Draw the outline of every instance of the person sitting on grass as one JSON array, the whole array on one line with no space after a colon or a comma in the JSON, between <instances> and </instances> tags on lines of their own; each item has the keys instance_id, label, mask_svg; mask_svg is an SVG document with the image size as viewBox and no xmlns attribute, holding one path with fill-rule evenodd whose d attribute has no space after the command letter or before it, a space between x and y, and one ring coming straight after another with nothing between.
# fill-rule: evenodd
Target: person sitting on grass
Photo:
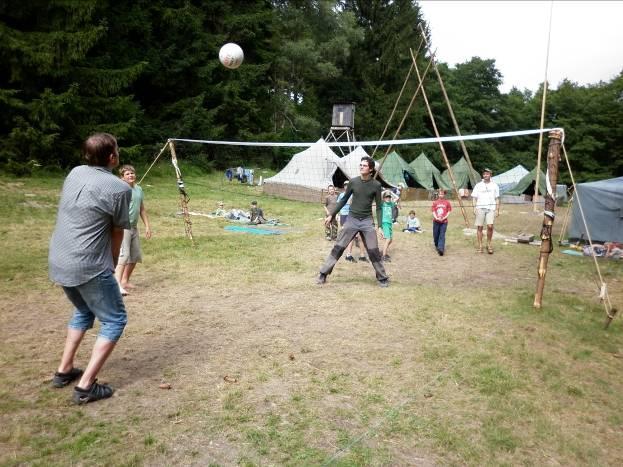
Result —
<instances>
[{"instance_id":1,"label":"person sitting on grass","mask_svg":"<svg viewBox=\"0 0 623 467\"><path fill-rule=\"evenodd\" d=\"M383 247L382 260L389 263L391 260L388 254L389 248L392 242L393 234L393 216L396 203L392 199L392 193L388 191L383 194L382 213L382 220L381 225L382 231L382 235L385 240L384 246Z\"/></svg>"},{"instance_id":2,"label":"person sitting on grass","mask_svg":"<svg viewBox=\"0 0 623 467\"><path fill-rule=\"evenodd\" d=\"M250 219L249 224L254 224L252 225L267 223L266 219L264 218L264 214L262 209L258 207L257 201L252 201L251 204L250 215Z\"/></svg>"},{"instance_id":3,"label":"person sitting on grass","mask_svg":"<svg viewBox=\"0 0 623 467\"><path fill-rule=\"evenodd\" d=\"M136 182L136 176L134 167L130 165L123 165L120 170L121 178L132 188L132 199L129 210L130 224L130 229L124 230L124 235L119 254L118 264L115 270L115 276L119 284L122 295L128 295L128 289L135 288L130 282L130 277L137 263L142 262L142 257L140 245L140 238L138 230L138 221L139 215L145 226L145 238L150 239L152 235L148 218L144 203L144 197L142 189Z\"/></svg>"},{"instance_id":4,"label":"person sitting on grass","mask_svg":"<svg viewBox=\"0 0 623 467\"><path fill-rule=\"evenodd\" d=\"M416 216L415 210L411 210L406 220L406 228L402 232L413 233L422 233L421 224L419 220Z\"/></svg>"}]
</instances>

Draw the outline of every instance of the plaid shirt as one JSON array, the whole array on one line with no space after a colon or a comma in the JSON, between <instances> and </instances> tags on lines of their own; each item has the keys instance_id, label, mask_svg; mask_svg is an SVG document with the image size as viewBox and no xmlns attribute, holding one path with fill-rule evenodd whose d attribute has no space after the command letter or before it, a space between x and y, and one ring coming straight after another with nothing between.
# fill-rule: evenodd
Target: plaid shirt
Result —
<instances>
[{"instance_id":1,"label":"plaid shirt","mask_svg":"<svg viewBox=\"0 0 623 467\"><path fill-rule=\"evenodd\" d=\"M65 180L60 201L56 225L50 241L49 260L49 276L52 281L64 286L71 287L83 284L107 270L114 270L111 248L111 234L113 226L129 230L129 205L132 193L131 188L126 182L116 177L107 168L82 165L73 169Z\"/></svg>"}]
</instances>

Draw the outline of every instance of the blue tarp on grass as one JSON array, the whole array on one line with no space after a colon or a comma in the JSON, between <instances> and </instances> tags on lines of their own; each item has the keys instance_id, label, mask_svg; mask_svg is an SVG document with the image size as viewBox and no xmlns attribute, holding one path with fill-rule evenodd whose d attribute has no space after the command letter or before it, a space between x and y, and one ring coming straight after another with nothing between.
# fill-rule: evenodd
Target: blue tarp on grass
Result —
<instances>
[{"instance_id":1,"label":"blue tarp on grass","mask_svg":"<svg viewBox=\"0 0 623 467\"><path fill-rule=\"evenodd\" d=\"M237 232L247 233L261 235L279 235L285 233L280 230L259 228L257 227L251 227L236 225L229 225L224 227L224 230L228 231Z\"/></svg>"}]
</instances>

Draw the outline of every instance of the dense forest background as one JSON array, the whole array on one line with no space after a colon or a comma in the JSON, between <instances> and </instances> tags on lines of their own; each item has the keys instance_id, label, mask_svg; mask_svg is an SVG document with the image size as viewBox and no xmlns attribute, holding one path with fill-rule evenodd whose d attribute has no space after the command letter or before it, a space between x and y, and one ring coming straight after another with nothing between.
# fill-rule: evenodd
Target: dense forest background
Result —
<instances>
[{"instance_id":1,"label":"dense forest background","mask_svg":"<svg viewBox=\"0 0 623 467\"><path fill-rule=\"evenodd\" d=\"M283 1L243 0L81 0L6 0L0 3L0 154L0 170L24 176L36 170L66 169L80 163L79 145L92 131L106 131L118 136L123 162L150 162L169 137L208 139L280 141L314 141L328 134L333 103L352 102L356 104L355 133L359 140L380 138L412 62L409 49L417 50L421 43L420 23L435 46L417 2L402 0ZM565 127L567 147L577 180L584 181L623 175L623 72L611 81L582 87L567 80L548 93L545 127ZM502 77L493 60L477 57L452 67L440 62L440 70L463 135L539 128L541 94L523 90L499 91ZM220 169L234 165L282 168L295 150L184 144L178 150L180 156L202 167ZM520 163L530 170L535 166L538 136L471 142L467 145L477 170L489 165L498 172ZM435 73L430 71L424 82L441 135L455 134ZM420 95L402 127L400 138L433 136L432 127ZM225 42L238 42L246 55L242 67L228 71L218 62L218 51ZM442 166L437 145L398 147L398 151L408 162L424 151L438 167ZM409 80L387 137L392 136L416 87L417 79ZM445 146L452 163L462 156L457 143ZM423 71L429 58L422 47L416 56Z\"/></svg>"}]
</instances>

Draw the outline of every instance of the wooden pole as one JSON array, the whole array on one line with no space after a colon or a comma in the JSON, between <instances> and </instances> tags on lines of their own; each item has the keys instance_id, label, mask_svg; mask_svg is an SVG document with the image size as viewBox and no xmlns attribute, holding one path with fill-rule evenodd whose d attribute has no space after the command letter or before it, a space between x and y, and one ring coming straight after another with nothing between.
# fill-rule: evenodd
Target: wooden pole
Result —
<instances>
[{"instance_id":1,"label":"wooden pole","mask_svg":"<svg viewBox=\"0 0 623 467\"><path fill-rule=\"evenodd\" d=\"M540 129L543 130L544 126L544 120L548 82L548 67L551 33L551 29L553 13L553 0L552 0L550 6L550 13L548 33L548 39L546 52L545 73L543 88L543 92L540 121ZM538 212L537 206L539 195L539 184L541 160L543 136L542 131L539 135L539 139L537 157L537 167L535 183L535 190L533 198L533 212Z\"/></svg>"},{"instance_id":2,"label":"wooden pole","mask_svg":"<svg viewBox=\"0 0 623 467\"><path fill-rule=\"evenodd\" d=\"M457 136L461 136L460 128L457 121L449 98L442 78L435 60L433 59L433 67L439 82L441 90L445 100ZM473 188L479 180L475 178L474 174L475 170L473 167L470 157L463 139L461 138L459 142L464 156L470 170L469 174L469 178ZM429 45L426 35L421 23L418 25L428 49Z\"/></svg>"},{"instance_id":3,"label":"wooden pole","mask_svg":"<svg viewBox=\"0 0 623 467\"><path fill-rule=\"evenodd\" d=\"M413 64L411 63L410 67L404 80L402 87L396 100L394 106L379 140L382 141L388 129L390 123L393 118L399 102L405 89L408 82L413 69ZM374 149L370 157L374 158L374 156L378 148L378 143ZM423 41L421 41L417 51L416 56L422 46Z\"/></svg>"},{"instance_id":4,"label":"wooden pole","mask_svg":"<svg viewBox=\"0 0 623 467\"><path fill-rule=\"evenodd\" d=\"M396 131L394 132L393 139L396 140L403 126L415 100L421 88L423 90L422 82L424 78L427 74L432 64L432 58L434 57L434 53L426 68L422 74L422 78L412 97L406 110L405 111ZM388 145L384 155L381 160L379 164L379 168L375 174L375 179L380 172L380 171L388 155L394 147L392 145ZM413 69L413 64L411 66Z\"/></svg>"},{"instance_id":5,"label":"wooden pole","mask_svg":"<svg viewBox=\"0 0 623 467\"><path fill-rule=\"evenodd\" d=\"M178 188L180 196L180 204L184 222L186 236L189 238L194 246L194 240L192 232L192 220L191 222L188 206L188 202L189 198L185 190L185 187L178 164L175 149L174 142L170 140L169 143L169 147L171 154L172 163L175 168Z\"/></svg>"},{"instance_id":6,"label":"wooden pole","mask_svg":"<svg viewBox=\"0 0 623 467\"><path fill-rule=\"evenodd\" d=\"M438 142L442 156L446 165L453 188L457 196L458 203L459 203L466 227L469 226L466 212L460 195L456 183L453 172L448 159L442 141ZM420 86L421 86L422 94L434 131L436 138L441 138L437 128L435 120L423 85L423 81L420 75L415 56L414 57L413 52L410 48L414 68L416 72Z\"/></svg>"},{"instance_id":7,"label":"wooden pole","mask_svg":"<svg viewBox=\"0 0 623 467\"><path fill-rule=\"evenodd\" d=\"M533 308L540 309L542 302L542 296L544 288L549 256L553 250L552 233L552 228L555 216L554 212L555 210L556 195L555 191L558 177L562 131L555 130L548 133L549 141L549 146L547 158L547 175L551 192L545 193L544 217L540 236L541 242L540 255L538 265L538 278Z\"/></svg>"}]
</instances>

